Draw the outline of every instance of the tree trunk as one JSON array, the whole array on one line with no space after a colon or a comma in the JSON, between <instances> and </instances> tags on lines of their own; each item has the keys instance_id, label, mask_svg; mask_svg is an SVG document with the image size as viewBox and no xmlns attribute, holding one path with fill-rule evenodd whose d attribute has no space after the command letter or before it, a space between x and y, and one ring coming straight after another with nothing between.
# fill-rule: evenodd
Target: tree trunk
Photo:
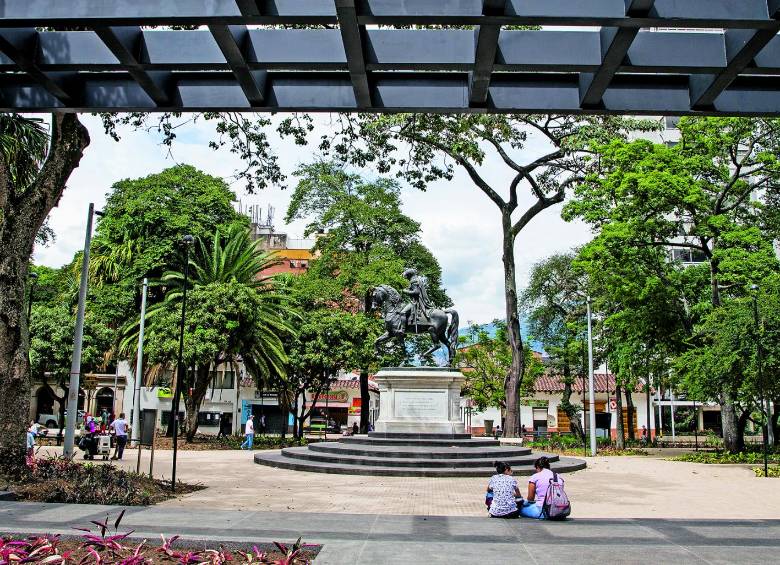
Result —
<instances>
[{"instance_id":1,"label":"tree trunk","mask_svg":"<svg viewBox=\"0 0 780 565\"><path fill-rule=\"evenodd\" d=\"M740 419L736 411L735 406L729 394L725 394L724 400L721 404L721 413L724 448L731 453L738 453L744 450L744 424L740 427Z\"/></svg>"},{"instance_id":2,"label":"tree trunk","mask_svg":"<svg viewBox=\"0 0 780 565\"><path fill-rule=\"evenodd\" d=\"M635 406L633 401L632 392L627 384L624 389L627 407L627 424L628 428L627 433L628 439L632 441L636 439L635 428L636 428L635 421Z\"/></svg>"},{"instance_id":3,"label":"tree trunk","mask_svg":"<svg viewBox=\"0 0 780 565\"><path fill-rule=\"evenodd\" d=\"M198 429L198 414L211 382L211 373L209 365L197 366L195 374L195 380L192 384L191 390L185 396L186 420L186 438L188 442L192 442Z\"/></svg>"},{"instance_id":4,"label":"tree trunk","mask_svg":"<svg viewBox=\"0 0 780 565\"><path fill-rule=\"evenodd\" d=\"M615 391L616 399L616 447L621 450L625 448L625 432L623 424L623 406L621 390L620 386L616 385Z\"/></svg>"},{"instance_id":5,"label":"tree trunk","mask_svg":"<svg viewBox=\"0 0 780 565\"><path fill-rule=\"evenodd\" d=\"M75 114L59 114L52 117L51 139L49 153L34 183L29 188L15 187L7 163L0 156L0 450L11 449L22 454L30 408L31 379L28 354L29 340L25 303L25 291L30 260L36 236L51 209L58 203L70 174L78 166L84 150L89 145L89 134Z\"/></svg>"},{"instance_id":6,"label":"tree trunk","mask_svg":"<svg viewBox=\"0 0 780 565\"><path fill-rule=\"evenodd\" d=\"M294 398L293 409L293 428L292 432L293 434L293 438L299 438L298 424L298 420L299 394L297 390Z\"/></svg>"},{"instance_id":7,"label":"tree trunk","mask_svg":"<svg viewBox=\"0 0 780 565\"><path fill-rule=\"evenodd\" d=\"M369 374L367 368L360 371L360 393L361 397L360 418L360 430L361 434L368 434L370 396L369 391L368 378Z\"/></svg>"},{"instance_id":8,"label":"tree trunk","mask_svg":"<svg viewBox=\"0 0 780 565\"><path fill-rule=\"evenodd\" d=\"M506 410L505 425L503 432L505 437L518 437L520 431L519 404L520 387L524 369L524 362L522 338L520 329L516 283L516 269L514 251L514 238L512 234L511 212L503 211L502 215L503 237L503 254L505 299L507 330L512 359L509 370L504 383Z\"/></svg>"},{"instance_id":9,"label":"tree trunk","mask_svg":"<svg viewBox=\"0 0 780 565\"><path fill-rule=\"evenodd\" d=\"M569 429L579 440L583 440L585 436L579 420L579 410L570 401L573 391L573 382L574 378L571 375L571 369L567 361L564 367L564 389L561 402L560 407L569 419Z\"/></svg>"}]
</instances>

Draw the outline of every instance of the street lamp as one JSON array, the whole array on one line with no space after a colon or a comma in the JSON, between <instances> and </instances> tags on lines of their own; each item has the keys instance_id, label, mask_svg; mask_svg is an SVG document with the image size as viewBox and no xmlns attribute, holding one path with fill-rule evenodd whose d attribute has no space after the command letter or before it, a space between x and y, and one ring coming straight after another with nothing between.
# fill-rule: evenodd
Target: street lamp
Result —
<instances>
[{"instance_id":1,"label":"street lamp","mask_svg":"<svg viewBox=\"0 0 780 565\"><path fill-rule=\"evenodd\" d=\"M181 392L181 386L186 374L186 369L183 362L183 356L184 334L186 314L186 305L189 263L189 250L194 241L193 236L188 234L183 237L181 241L184 247L185 254L183 295L180 328L178 359L178 371L172 403L173 447L172 474L172 492L175 493L176 483L177 445L178 433L178 420L179 404Z\"/></svg>"},{"instance_id":2,"label":"street lamp","mask_svg":"<svg viewBox=\"0 0 780 565\"><path fill-rule=\"evenodd\" d=\"M753 312L757 351L757 381L761 390L761 411L764 412L765 418L763 426L763 444L764 466L764 476L768 478L768 433L769 413L765 399L765 390L762 371L763 354L759 328L758 293L759 289L758 285L754 284L750 286L753 293Z\"/></svg>"},{"instance_id":3,"label":"street lamp","mask_svg":"<svg viewBox=\"0 0 780 565\"><path fill-rule=\"evenodd\" d=\"M30 282L30 287L27 314L27 318L28 328L30 323L32 303L33 303L34 291L39 276L36 272L32 272L29 274Z\"/></svg>"},{"instance_id":4,"label":"street lamp","mask_svg":"<svg viewBox=\"0 0 780 565\"><path fill-rule=\"evenodd\" d=\"M102 212L94 210L94 203L89 203L84 250L83 251L75 331L69 383L64 449L63 455L68 458L72 458L74 454L75 425L78 418L78 402L80 382L82 345L86 295L87 297L89 260L93 221L94 215L103 216Z\"/></svg>"}]
</instances>

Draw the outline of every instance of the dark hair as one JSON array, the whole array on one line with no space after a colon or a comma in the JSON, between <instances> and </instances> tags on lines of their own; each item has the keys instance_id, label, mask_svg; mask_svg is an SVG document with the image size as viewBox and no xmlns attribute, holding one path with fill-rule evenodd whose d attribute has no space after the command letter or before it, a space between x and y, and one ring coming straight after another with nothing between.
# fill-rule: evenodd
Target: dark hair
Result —
<instances>
[{"instance_id":1,"label":"dark hair","mask_svg":"<svg viewBox=\"0 0 780 565\"><path fill-rule=\"evenodd\" d=\"M536 459L533 466L539 469L550 469L550 462L548 458L549 457L543 456Z\"/></svg>"},{"instance_id":2,"label":"dark hair","mask_svg":"<svg viewBox=\"0 0 780 565\"><path fill-rule=\"evenodd\" d=\"M504 462L499 461L495 461L493 465L494 465L498 474L502 474L506 472L507 469L511 470L511 466Z\"/></svg>"}]
</instances>

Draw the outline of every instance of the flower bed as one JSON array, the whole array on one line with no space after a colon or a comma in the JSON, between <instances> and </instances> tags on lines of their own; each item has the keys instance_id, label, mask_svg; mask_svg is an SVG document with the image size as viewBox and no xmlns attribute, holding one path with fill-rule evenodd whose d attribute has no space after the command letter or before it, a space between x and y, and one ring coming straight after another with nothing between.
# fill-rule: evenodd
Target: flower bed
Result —
<instances>
[{"instance_id":1,"label":"flower bed","mask_svg":"<svg viewBox=\"0 0 780 565\"><path fill-rule=\"evenodd\" d=\"M190 443L183 438L179 438L177 449L182 450L235 450L239 449L244 440L244 436L235 436L217 437L212 435L198 434ZM285 447L304 446L310 442L306 439L298 440L291 437L283 438L276 436L263 436L259 435L254 437L254 449L258 450L267 449L280 449ZM155 449L172 449L172 438L158 435L155 440Z\"/></svg>"},{"instance_id":2,"label":"flower bed","mask_svg":"<svg viewBox=\"0 0 780 565\"><path fill-rule=\"evenodd\" d=\"M216 548L196 548L183 543L176 544L178 536L167 538L161 535L161 543L154 545L145 540L139 541L130 539L131 532L119 533L118 529L124 514L123 510L112 524L107 516L104 522L92 521L98 529L80 528L84 533L77 539L64 539L57 535L33 536L5 536L0 539L0 562L8 564L15 563L28 563L52 565L84 565L88 563L99 565L148 565L177 563L183 565L205 564L222 565L230 562L238 565L243 563L289 565L306 565L312 562L321 546L302 544L300 538L295 544L289 545L277 542L249 547L230 549L223 546Z\"/></svg>"}]
</instances>

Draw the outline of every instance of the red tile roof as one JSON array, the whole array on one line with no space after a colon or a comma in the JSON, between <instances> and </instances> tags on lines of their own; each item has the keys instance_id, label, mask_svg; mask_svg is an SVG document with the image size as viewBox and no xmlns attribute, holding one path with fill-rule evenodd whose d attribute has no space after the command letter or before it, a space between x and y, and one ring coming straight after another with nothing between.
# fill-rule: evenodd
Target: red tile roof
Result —
<instances>
[{"instance_id":1,"label":"red tile roof","mask_svg":"<svg viewBox=\"0 0 780 565\"><path fill-rule=\"evenodd\" d=\"M546 374L536 379L534 387L535 391L541 393L558 393L564 390L563 376L550 373ZM615 389L615 378L613 374L598 373L594 373L594 388L596 393L614 393ZM583 383L587 391L587 377L583 378L579 376L574 379L572 388L575 393L583 393ZM642 384L638 384L635 389L635 392L641 392L645 389Z\"/></svg>"}]
</instances>

